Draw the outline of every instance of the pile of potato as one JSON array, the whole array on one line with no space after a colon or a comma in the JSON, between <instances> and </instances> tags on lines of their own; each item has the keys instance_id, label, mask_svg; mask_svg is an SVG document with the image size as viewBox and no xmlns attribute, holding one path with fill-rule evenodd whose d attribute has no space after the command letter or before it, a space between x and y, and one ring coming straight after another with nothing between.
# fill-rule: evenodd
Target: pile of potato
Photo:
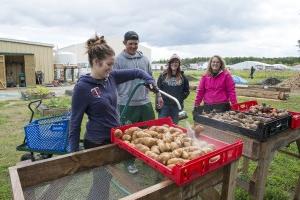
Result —
<instances>
[{"instance_id":1,"label":"pile of potato","mask_svg":"<svg viewBox=\"0 0 300 200\"><path fill-rule=\"evenodd\" d=\"M214 112L208 113L203 113L203 116L207 117L220 121L227 123L233 124L233 125L242 127L244 128L256 130L257 129L259 124L262 124L270 121L273 119L264 117L251 115L239 112L233 111L225 111L227 112L219 113Z\"/></svg>"},{"instance_id":2,"label":"pile of potato","mask_svg":"<svg viewBox=\"0 0 300 200\"><path fill-rule=\"evenodd\" d=\"M249 110L246 112L248 113L264 117L277 118L279 118L284 117L289 115L288 111L287 111L283 109L279 109L271 108L271 106L263 104L264 105L259 105L251 106Z\"/></svg>"},{"instance_id":3,"label":"pile of potato","mask_svg":"<svg viewBox=\"0 0 300 200\"><path fill-rule=\"evenodd\" d=\"M153 159L165 165L170 168L174 167L177 164L182 164L203 155L213 151L216 147L212 144L208 144L207 142L196 139L194 140L186 135L181 129L166 125L162 126L153 126L147 129L142 129L138 127L132 127L125 130L124 133L119 129L115 130L115 136L121 139L129 145L137 149ZM202 127L195 127L199 130Z\"/></svg>"}]
</instances>

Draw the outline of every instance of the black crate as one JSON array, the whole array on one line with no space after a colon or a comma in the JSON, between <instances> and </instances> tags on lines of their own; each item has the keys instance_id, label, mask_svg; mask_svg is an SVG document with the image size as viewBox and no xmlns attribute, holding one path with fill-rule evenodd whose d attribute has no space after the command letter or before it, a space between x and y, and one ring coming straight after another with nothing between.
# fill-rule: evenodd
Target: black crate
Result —
<instances>
[{"instance_id":1,"label":"black crate","mask_svg":"<svg viewBox=\"0 0 300 200\"><path fill-rule=\"evenodd\" d=\"M214 110L214 111L218 112L222 112L229 111L231 108L229 103L221 103L219 104L205 105L196 107L197 112L201 112L205 111L206 112L210 112Z\"/></svg>"},{"instance_id":2,"label":"black crate","mask_svg":"<svg viewBox=\"0 0 300 200\"><path fill-rule=\"evenodd\" d=\"M256 130L250 129L245 128L228 123L216 120L202 115L203 109L199 108L193 112L193 118L195 122L207 125L215 128L240 134L250 137L262 142L275 135L288 129L291 121L291 116L287 116L280 118L273 119L270 121L263 124L259 124L257 129ZM243 113L247 115L249 114Z\"/></svg>"}]
</instances>

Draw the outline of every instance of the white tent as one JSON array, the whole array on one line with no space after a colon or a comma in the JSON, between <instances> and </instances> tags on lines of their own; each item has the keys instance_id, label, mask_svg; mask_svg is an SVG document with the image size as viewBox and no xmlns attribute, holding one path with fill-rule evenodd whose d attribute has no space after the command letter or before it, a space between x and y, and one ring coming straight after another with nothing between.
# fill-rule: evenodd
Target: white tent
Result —
<instances>
[{"instance_id":1,"label":"white tent","mask_svg":"<svg viewBox=\"0 0 300 200\"><path fill-rule=\"evenodd\" d=\"M290 67L291 70L296 71L300 71L300 65L297 65Z\"/></svg>"},{"instance_id":2,"label":"white tent","mask_svg":"<svg viewBox=\"0 0 300 200\"><path fill-rule=\"evenodd\" d=\"M227 66L231 68L229 69L244 70L250 70L252 66L256 69L259 70L290 70L291 68L283 64L268 64L260 62L254 61L243 61L245 62L237 63L233 65Z\"/></svg>"},{"instance_id":3,"label":"white tent","mask_svg":"<svg viewBox=\"0 0 300 200\"><path fill-rule=\"evenodd\" d=\"M272 66L270 65L265 63L254 61L244 61L244 62L233 64L235 65L229 65L230 69L243 70L250 70L252 66L259 70L263 70L264 69L268 66Z\"/></svg>"},{"instance_id":4,"label":"white tent","mask_svg":"<svg viewBox=\"0 0 300 200\"><path fill-rule=\"evenodd\" d=\"M287 70L291 68L283 64L274 64L273 67L274 65L274 69L279 70Z\"/></svg>"}]
</instances>

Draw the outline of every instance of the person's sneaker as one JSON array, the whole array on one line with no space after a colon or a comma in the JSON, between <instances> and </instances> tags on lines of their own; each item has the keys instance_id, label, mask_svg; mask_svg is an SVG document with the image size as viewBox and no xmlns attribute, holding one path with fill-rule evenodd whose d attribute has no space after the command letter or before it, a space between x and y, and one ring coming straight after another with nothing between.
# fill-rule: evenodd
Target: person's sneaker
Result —
<instances>
[{"instance_id":1,"label":"person's sneaker","mask_svg":"<svg viewBox=\"0 0 300 200\"><path fill-rule=\"evenodd\" d=\"M136 174L138 171L137 167L133 164L134 165L129 165L127 168L128 172L132 174Z\"/></svg>"}]
</instances>

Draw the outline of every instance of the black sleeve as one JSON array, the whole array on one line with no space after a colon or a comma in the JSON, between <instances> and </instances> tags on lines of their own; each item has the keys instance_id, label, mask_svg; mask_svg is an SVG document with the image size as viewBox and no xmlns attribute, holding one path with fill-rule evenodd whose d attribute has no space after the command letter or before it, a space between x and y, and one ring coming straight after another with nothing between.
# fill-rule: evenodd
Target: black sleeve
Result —
<instances>
[{"instance_id":1,"label":"black sleeve","mask_svg":"<svg viewBox=\"0 0 300 200\"><path fill-rule=\"evenodd\" d=\"M184 86L183 91L183 96L185 100L189 95L190 93L189 86L189 82L187 78L183 75L183 79L184 83L183 82Z\"/></svg>"},{"instance_id":2,"label":"black sleeve","mask_svg":"<svg viewBox=\"0 0 300 200\"><path fill-rule=\"evenodd\" d=\"M163 90L163 74L160 74L160 75L157 81L157 85L159 89Z\"/></svg>"},{"instance_id":3,"label":"black sleeve","mask_svg":"<svg viewBox=\"0 0 300 200\"><path fill-rule=\"evenodd\" d=\"M157 80L157 87L160 89L162 89L162 74L160 74Z\"/></svg>"}]
</instances>

